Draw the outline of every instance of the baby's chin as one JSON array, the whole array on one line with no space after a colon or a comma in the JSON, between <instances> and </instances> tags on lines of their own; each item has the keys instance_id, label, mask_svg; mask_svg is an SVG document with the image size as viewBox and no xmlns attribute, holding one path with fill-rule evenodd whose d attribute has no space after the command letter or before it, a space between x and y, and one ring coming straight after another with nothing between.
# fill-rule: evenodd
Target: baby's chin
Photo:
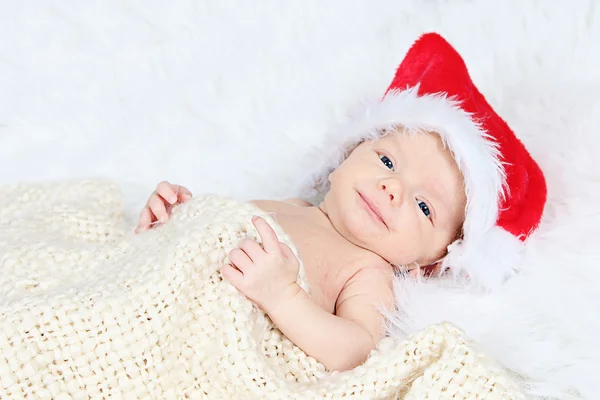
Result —
<instances>
[{"instance_id":1,"label":"baby's chin","mask_svg":"<svg viewBox=\"0 0 600 400\"><path fill-rule=\"evenodd\" d=\"M381 244L384 238L381 234L375 231L370 231L366 229L353 229L351 230L346 230L347 234L342 235L347 240L355 245L371 252L382 258L386 259L384 252L381 251Z\"/></svg>"},{"instance_id":2,"label":"baby's chin","mask_svg":"<svg viewBox=\"0 0 600 400\"><path fill-rule=\"evenodd\" d=\"M361 241L366 243L382 239L389 235L388 229L384 226L379 224L371 219L369 215L359 210L359 212L353 213L351 218L345 218L343 222L346 230Z\"/></svg>"}]
</instances>

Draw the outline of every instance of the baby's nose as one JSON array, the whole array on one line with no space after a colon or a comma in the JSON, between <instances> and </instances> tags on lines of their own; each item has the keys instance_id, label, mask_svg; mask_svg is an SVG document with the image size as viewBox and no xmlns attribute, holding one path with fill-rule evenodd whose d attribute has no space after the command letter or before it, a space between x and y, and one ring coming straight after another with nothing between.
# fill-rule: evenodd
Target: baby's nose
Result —
<instances>
[{"instance_id":1,"label":"baby's nose","mask_svg":"<svg viewBox=\"0 0 600 400\"><path fill-rule=\"evenodd\" d=\"M401 205L402 201L402 185L395 180L385 181L381 182L380 187L387 195L392 205L397 206Z\"/></svg>"}]
</instances>

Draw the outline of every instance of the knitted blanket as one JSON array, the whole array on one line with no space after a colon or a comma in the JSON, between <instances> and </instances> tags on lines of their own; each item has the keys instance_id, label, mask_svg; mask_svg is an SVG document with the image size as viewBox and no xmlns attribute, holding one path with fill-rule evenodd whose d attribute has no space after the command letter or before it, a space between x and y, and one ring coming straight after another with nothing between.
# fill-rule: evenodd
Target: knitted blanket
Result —
<instances>
[{"instance_id":1,"label":"knitted blanket","mask_svg":"<svg viewBox=\"0 0 600 400\"><path fill-rule=\"evenodd\" d=\"M523 398L516 383L492 360L472 349L459 329L447 323L432 326L405 340L385 338L362 366L342 373L332 373L287 340L265 315L219 275L227 254L243 237L259 238L251 222L252 215L261 215L271 223L282 241L294 248L275 221L251 205L215 196L198 197L177 208L168 224L136 236L124 222L120 191L108 181L84 181L46 184L25 184L0 189L0 398L81 399L125 398L170 399L294 399L337 398L470 399ZM301 271L297 281L307 288Z\"/></svg>"}]
</instances>

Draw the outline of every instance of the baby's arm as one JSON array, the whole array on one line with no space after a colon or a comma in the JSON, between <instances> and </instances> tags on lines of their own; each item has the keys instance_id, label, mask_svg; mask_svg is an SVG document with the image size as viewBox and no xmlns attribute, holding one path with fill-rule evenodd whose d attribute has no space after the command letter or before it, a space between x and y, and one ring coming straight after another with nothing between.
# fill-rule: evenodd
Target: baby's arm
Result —
<instances>
[{"instance_id":1,"label":"baby's arm","mask_svg":"<svg viewBox=\"0 0 600 400\"><path fill-rule=\"evenodd\" d=\"M353 368L364 362L370 352L385 335L382 315L376 307L381 306L390 309L393 305L393 295L390 278L386 271L375 270L361 270L347 283L339 297L336 307L336 316L323 310L310 298L306 292L298 287L296 294L286 299L274 308L266 311L275 324L286 336L306 353L315 358L330 370L345 370Z\"/></svg>"},{"instance_id":2,"label":"baby's arm","mask_svg":"<svg viewBox=\"0 0 600 400\"><path fill-rule=\"evenodd\" d=\"M247 239L229 253L229 262L221 268L222 276L236 287L271 317L276 326L293 342L306 353L315 358L330 370L346 370L361 364L375 346L384 336L383 319L376 306L390 308L393 302L392 287L392 272L388 265L379 269L374 268L361 270L348 281L338 297L336 304L336 315L332 315L319 307L296 282L299 268L299 261L288 246L280 242L275 232L263 218L255 217L253 222L262 240L262 245L251 239Z\"/></svg>"}]
</instances>

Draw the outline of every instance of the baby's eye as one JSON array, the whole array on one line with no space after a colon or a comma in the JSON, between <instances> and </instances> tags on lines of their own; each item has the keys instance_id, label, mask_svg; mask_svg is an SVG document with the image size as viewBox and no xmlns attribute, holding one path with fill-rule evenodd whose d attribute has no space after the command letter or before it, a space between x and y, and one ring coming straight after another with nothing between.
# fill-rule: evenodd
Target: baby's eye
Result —
<instances>
[{"instance_id":1,"label":"baby's eye","mask_svg":"<svg viewBox=\"0 0 600 400\"><path fill-rule=\"evenodd\" d=\"M380 159L385 166L392 170L394 170L394 167L392 161L386 156L382 156L384 155L380 156Z\"/></svg>"},{"instance_id":2,"label":"baby's eye","mask_svg":"<svg viewBox=\"0 0 600 400\"><path fill-rule=\"evenodd\" d=\"M430 218L431 214L429 208L426 203L422 201L418 201L418 204L421 210L425 215L426 217Z\"/></svg>"}]
</instances>

